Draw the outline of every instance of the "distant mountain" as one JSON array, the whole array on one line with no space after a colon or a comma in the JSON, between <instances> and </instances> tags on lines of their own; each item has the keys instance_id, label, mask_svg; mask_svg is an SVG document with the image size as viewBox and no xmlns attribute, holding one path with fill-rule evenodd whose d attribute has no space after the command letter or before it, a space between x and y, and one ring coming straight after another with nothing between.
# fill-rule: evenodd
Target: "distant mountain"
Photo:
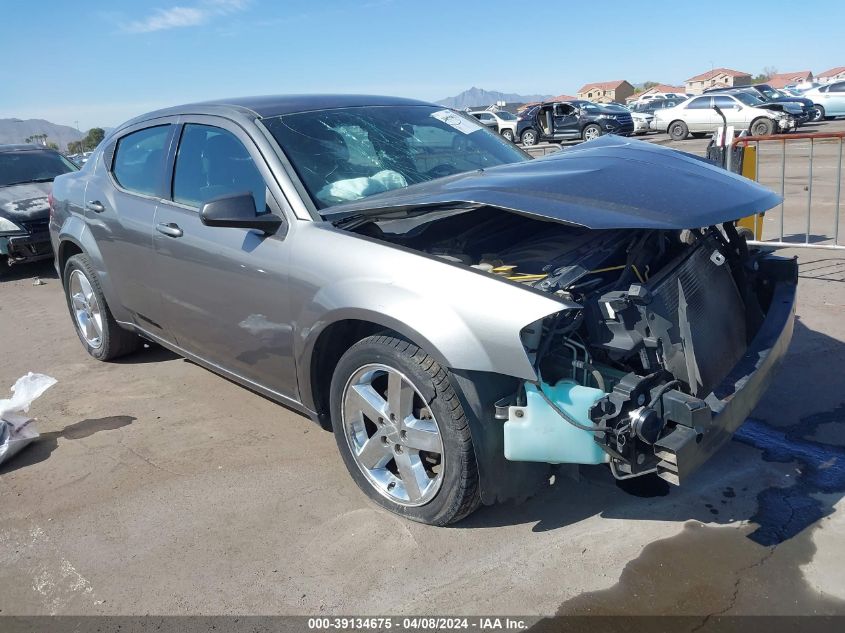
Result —
<instances>
[{"instance_id":1,"label":"distant mountain","mask_svg":"<svg viewBox=\"0 0 845 633\"><path fill-rule=\"evenodd\" d=\"M65 151L69 142L82 140L84 134L69 126L56 124L42 119L0 119L0 144L24 143L26 138L39 134L47 134L47 142L54 142L59 146L60 150Z\"/></svg>"},{"instance_id":2,"label":"distant mountain","mask_svg":"<svg viewBox=\"0 0 845 633\"><path fill-rule=\"evenodd\" d=\"M538 101L542 101L552 95L523 95L512 93L505 93L497 91L490 91L475 87L473 87L455 96L446 98L436 102L437 104L456 109L470 108L484 106L488 106L498 101L504 101L508 103L524 103Z\"/></svg>"}]
</instances>

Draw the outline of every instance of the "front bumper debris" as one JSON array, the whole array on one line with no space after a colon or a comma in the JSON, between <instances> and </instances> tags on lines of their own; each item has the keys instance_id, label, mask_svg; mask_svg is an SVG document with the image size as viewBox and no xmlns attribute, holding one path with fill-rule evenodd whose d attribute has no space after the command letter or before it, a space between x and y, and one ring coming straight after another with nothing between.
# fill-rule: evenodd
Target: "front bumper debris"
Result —
<instances>
[{"instance_id":1,"label":"front bumper debris","mask_svg":"<svg viewBox=\"0 0 845 633\"><path fill-rule=\"evenodd\" d=\"M655 443L654 452L658 459L657 474L666 481L678 485L726 443L751 412L769 385L773 374L786 352L793 333L794 323L798 266L794 259L768 258L765 262L771 277L775 282L771 303L764 322L744 354L727 376L707 397L700 399L673 390L663 396L658 410L672 430Z\"/></svg>"}]
</instances>

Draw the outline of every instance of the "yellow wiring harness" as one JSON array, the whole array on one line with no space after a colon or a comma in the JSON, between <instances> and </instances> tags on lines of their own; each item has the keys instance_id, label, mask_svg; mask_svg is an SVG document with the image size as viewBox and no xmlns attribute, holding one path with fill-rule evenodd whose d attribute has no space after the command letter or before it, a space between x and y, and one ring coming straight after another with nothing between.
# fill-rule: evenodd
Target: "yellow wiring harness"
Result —
<instances>
[{"instance_id":1,"label":"yellow wiring harness","mask_svg":"<svg viewBox=\"0 0 845 633\"><path fill-rule=\"evenodd\" d=\"M493 274L503 275L508 280L519 282L528 282L539 281L547 277L549 274L538 274L516 273L513 270L517 267L513 265L505 265L491 268ZM589 271L590 274L595 274L625 269L627 265L618 265ZM631 266L634 272L641 283L645 283L646 279L640 272L636 266L632 264Z\"/></svg>"}]
</instances>

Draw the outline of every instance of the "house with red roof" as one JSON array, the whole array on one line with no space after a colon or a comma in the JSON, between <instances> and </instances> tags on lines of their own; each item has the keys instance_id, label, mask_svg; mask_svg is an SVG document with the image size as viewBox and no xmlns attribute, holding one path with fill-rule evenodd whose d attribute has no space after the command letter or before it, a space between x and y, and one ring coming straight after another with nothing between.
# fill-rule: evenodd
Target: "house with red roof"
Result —
<instances>
[{"instance_id":1,"label":"house with red roof","mask_svg":"<svg viewBox=\"0 0 845 633\"><path fill-rule=\"evenodd\" d=\"M645 97L647 98L653 95L676 94L684 95L686 91L685 86L676 86L665 84L658 84L642 92L636 93L627 98L627 102L631 103Z\"/></svg>"},{"instance_id":2,"label":"house with red roof","mask_svg":"<svg viewBox=\"0 0 845 633\"><path fill-rule=\"evenodd\" d=\"M725 68L716 68L704 73L691 77L685 81L686 88L685 92L692 94L699 94L703 93L705 89L713 87L737 86L750 85L752 81L752 76L748 73Z\"/></svg>"},{"instance_id":3,"label":"house with red roof","mask_svg":"<svg viewBox=\"0 0 845 633\"><path fill-rule=\"evenodd\" d=\"M821 83L829 83L831 82L845 80L845 66L832 68L816 75L816 79Z\"/></svg>"},{"instance_id":4,"label":"house with red roof","mask_svg":"<svg viewBox=\"0 0 845 633\"><path fill-rule=\"evenodd\" d=\"M787 86L804 82L808 82L813 80L813 73L809 70L786 73L779 73L771 75L766 82L774 88L783 88Z\"/></svg>"},{"instance_id":5,"label":"house with red roof","mask_svg":"<svg viewBox=\"0 0 845 633\"><path fill-rule=\"evenodd\" d=\"M632 84L625 80L618 80L614 81L590 83L583 86L577 93L577 98L592 101L598 103L607 103L614 102L624 104L627 98L633 94L635 89Z\"/></svg>"}]
</instances>

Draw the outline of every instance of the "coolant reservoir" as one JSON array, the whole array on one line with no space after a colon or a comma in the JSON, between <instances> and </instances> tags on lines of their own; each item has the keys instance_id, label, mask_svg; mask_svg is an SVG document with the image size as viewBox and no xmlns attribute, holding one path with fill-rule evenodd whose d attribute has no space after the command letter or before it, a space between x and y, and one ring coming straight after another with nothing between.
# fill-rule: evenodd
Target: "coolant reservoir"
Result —
<instances>
[{"instance_id":1,"label":"coolant reservoir","mask_svg":"<svg viewBox=\"0 0 845 633\"><path fill-rule=\"evenodd\" d=\"M596 434L576 427L560 416L542 397L534 385L526 384L526 406L509 406L509 419L504 424L504 456L509 460L553 463L598 464L608 461L609 457L593 439ZM580 385L572 381L564 380L553 386L541 382L544 392L557 406L583 425L594 426L589 417L589 410L605 393L601 390Z\"/></svg>"}]
</instances>

